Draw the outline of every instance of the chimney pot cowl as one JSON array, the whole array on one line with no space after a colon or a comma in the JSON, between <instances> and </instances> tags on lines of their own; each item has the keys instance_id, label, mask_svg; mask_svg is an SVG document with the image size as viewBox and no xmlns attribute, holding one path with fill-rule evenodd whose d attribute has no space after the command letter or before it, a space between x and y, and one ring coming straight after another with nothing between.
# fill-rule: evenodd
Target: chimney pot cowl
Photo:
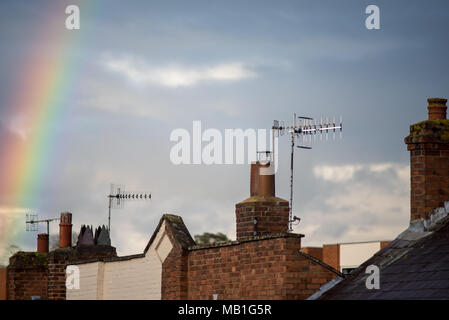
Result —
<instances>
[{"instance_id":1,"label":"chimney pot cowl","mask_svg":"<svg viewBox=\"0 0 449 320\"><path fill-rule=\"evenodd\" d=\"M62 214L61 212L60 219L60 223L66 223L71 224L72 220L72 214L68 212L63 212Z\"/></svg>"},{"instance_id":2,"label":"chimney pot cowl","mask_svg":"<svg viewBox=\"0 0 449 320\"><path fill-rule=\"evenodd\" d=\"M427 99L428 103L428 119L431 120L445 120L446 118L446 113L447 109L446 102L447 104L447 99L441 98L429 98Z\"/></svg>"}]
</instances>

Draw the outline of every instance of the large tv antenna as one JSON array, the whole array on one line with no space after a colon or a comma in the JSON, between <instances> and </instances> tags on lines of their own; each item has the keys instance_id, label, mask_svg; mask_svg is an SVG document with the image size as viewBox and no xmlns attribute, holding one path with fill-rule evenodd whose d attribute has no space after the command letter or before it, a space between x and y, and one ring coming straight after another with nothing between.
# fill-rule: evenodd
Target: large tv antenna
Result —
<instances>
[{"instance_id":1,"label":"large tv antenna","mask_svg":"<svg viewBox=\"0 0 449 320\"><path fill-rule=\"evenodd\" d=\"M275 120L272 128L275 136L281 136L287 133L291 135L290 177L290 206L288 227L288 231L292 232L292 222L299 221L299 218L293 216L292 212L293 202L293 182L294 154L295 146L302 149L312 149L312 139L316 142L316 136L319 135L321 141L324 133L327 141L330 132L332 133L334 141L336 131L340 132L340 139L342 136L342 118L340 115L340 123L336 123L335 117L331 120L327 118L323 121L323 117L318 124L313 118L301 116L297 117L295 112L293 118L293 123L285 125L283 120L280 124L278 120ZM300 144L296 145L296 140L302 140Z\"/></svg>"},{"instance_id":2,"label":"large tv antenna","mask_svg":"<svg viewBox=\"0 0 449 320\"><path fill-rule=\"evenodd\" d=\"M111 234L111 208L119 209L123 208L125 200L151 200L151 193L145 192L126 192L124 185L119 185L111 184L110 192L108 196L109 204L108 222L108 226L109 234Z\"/></svg>"},{"instance_id":3,"label":"large tv antenna","mask_svg":"<svg viewBox=\"0 0 449 320\"><path fill-rule=\"evenodd\" d=\"M26 214L26 231L29 231L34 232L38 231L38 224L41 223L46 223L47 225L47 233L49 236L50 232L50 222L55 221L60 219L61 218L43 219L39 220L38 218L38 214L34 214L32 213L30 214Z\"/></svg>"}]
</instances>

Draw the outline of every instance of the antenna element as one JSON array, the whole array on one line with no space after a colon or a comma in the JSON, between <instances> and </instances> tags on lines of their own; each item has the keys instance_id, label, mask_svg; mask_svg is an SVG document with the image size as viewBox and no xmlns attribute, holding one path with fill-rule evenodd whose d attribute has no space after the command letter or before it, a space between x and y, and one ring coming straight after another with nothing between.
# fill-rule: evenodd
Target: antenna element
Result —
<instances>
[{"instance_id":1,"label":"antenna element","mask_svg":"<svg viewBox=\"0 0 449 320\"><path fill-rule=\"evenodd\" d=\"M322 140L322 134L326 134L326 140L328 140L328 133L332 131L334 140L335 140L335 134L336 130L339 130L341 139L342 125L342 118L340 115L340 124L336 123L335 116L333 121L327 119L323 122L322 117L319 123L313 120L313 118L301 116L297 117L295 112L293 116L293 121L291 125L284 125L284 121L279 122L278 120L274 120L273 126L272 128L277 136L281 136L285 134L285 132L289 133L291 136L290 177L290 207L289 216L288 231L292 232L292 222L299 221L297 217L293 217L293 186L294 152L295 147L303 149L312 149L312 135L315 142L318 133L320 136L320 140ZM301 144L296 145L296 140L301 140ZM297 123L297 119L299 119L299 123Z\"/></svg>"}]
</instances>

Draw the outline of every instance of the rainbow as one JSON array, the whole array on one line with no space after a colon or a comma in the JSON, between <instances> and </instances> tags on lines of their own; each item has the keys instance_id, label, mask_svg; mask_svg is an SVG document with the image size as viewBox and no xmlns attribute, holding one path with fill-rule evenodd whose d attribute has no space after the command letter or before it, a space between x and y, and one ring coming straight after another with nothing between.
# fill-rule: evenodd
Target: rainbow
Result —
<instances>
[{"instance_id":1,"label":"rainbow","mask_svg":"<svg viewBox=\"0 0 449 320\"><path fill-rule=\"evenodd\" d=\"M0 141L0 152L1 156L0 165L0 193L2 201L0 205L0 260L7 253L7 247L12 244L19 244L21 239L25 236L25 212L35 212L39 210L39 202L36 195L42 183L49 173L49 162L55 137L54 132L55 124L59 122L64 109L65 101L79 71L74 54L79 50L82 30L82 23L80 30L66 30L65 25L65 4L51 1L46 7L39 6L39 11L44 13L45 19L39 16L40 21L36 21L36 26L34 30L33 40L40 44L46 44L50 46L37 46L40 51L29 53L26 58L26 62L18 66L17 85L14 91L1 101L2 105L7 108L8 118L21 117L25 120L26 137L4 138ZM78 3L81 13L81 24L85 7Z\"/></svg>"}]
</instances>

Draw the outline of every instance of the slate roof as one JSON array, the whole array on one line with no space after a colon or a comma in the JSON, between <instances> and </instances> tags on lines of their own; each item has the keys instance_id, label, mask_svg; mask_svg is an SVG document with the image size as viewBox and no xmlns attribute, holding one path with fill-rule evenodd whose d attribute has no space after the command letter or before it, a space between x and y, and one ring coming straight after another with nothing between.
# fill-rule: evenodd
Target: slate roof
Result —
<instances>
[{"instance_id":1,"label":"slate roof","mask_svg":"<svg viewBox=\"0 0 449 320\"><path fill-rule=\"evenodd\" d=\"M342 299L359 300L425 299L449 299L449 202L445 202L445 208L440 208L427 220L413 221L408 228L393 241L360 266L345 278L322 294L318 299L329 300L338 300ZM368 265L377 265L380 270L380 289L367 289L365 283L368 276L365 272Z\"/></svg>"}]
</instances>

